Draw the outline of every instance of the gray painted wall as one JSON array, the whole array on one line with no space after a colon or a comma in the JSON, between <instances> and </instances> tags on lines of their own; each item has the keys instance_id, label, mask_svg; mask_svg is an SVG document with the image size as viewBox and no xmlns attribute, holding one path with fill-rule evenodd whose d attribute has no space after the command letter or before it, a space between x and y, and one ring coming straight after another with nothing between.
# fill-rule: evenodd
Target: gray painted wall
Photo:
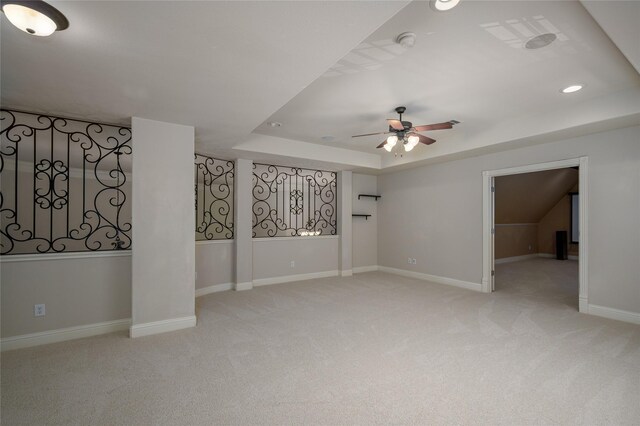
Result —
<instances>
[{"instance_id":1,"label":"gray painted wall","mask_svg":"<svg viewBox=\"0 0 640 426\"><path fill-rule=\"evenodd\" d=\"M370 218L353 217L352 227L353 267L356 268L377 265L377 258L378 244L377 237L378 215L377 206L380 199L376 201L372 198L362 198L358 201L358 194L378 194L377 176L358 174L353 174L352 191L352 208L354 214L371 214Z\"/></svg>"},{"instance_id":2,"label":"gray painted wall","mask_svg":"<svg viewBox=\"0 0 640 426\"><path fill-rule=\"evenodd\" d=\"M158 321L193 316L195 305L194 183L194 128L133 117L132 122L133 143L135 147L133 153L132 208L133 230L132 285L132 326Z\"/></svg>"},{"instance_id":3,"label":"gray painted wall","mask_svg":"<svg viewBox=\"0 0 640 426\"><path fill-rule=\"evenodd\" d=\"M234 259L235 253L233 240L196 243L195 255L196 273L196 289L204 288L214 285L231 283L235 282L234 275Z\"/></svg>"},{"instance_id":4,"label":"gray painted wall","mask_svg":"<svg viewBox=\"0 0 640 426\"><path fill-rule=\"evenodd\" d=\"M339 237L333 236L331 237L315 237L265 238L253 240L253 280L259 279L319 272L338 271L338 253ZM291 268L291 261L295 261L295 267Z\"/></svg>"},{"instance_id":5,"label":"gray painted wall","mask_svg":"<svg viewBox=\"0 0 640 426\"><path fill-rule=\"evenodd\" d=\"M378 264L476 283L481 283L482 274L482 171L546 162L583 156L589 156L589 303L634 312L640 312L640 196L640 127L630 127L591 135L466 159L431 165L380 176L378 183L383 197L378 203ZM417 265L407 265L407 257L417 258Z\"/></svg>"},{"instance_id":6,"label":"gray painted wall","mask_svg":"<svg viewBox=\"0 0 640 426\"><path fill-rule=\"evenodd\" d=\"M28 261L14 261L3 259L1 266L1 334L2 338L76 326L130 318L131 314L131 257L129 253L118 257L99 257ZM46 304L46 315L42 317L34 317L34 304Z\"/></svg>"}]
</instances>

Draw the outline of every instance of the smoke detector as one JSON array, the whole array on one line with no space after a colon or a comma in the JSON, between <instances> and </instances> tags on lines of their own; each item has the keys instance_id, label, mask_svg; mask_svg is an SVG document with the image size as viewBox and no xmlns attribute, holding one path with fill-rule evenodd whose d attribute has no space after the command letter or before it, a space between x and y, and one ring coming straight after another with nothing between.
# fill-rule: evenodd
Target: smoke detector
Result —
<instances>
[{"instance_id":1,"label":"smoke detector","mask_svg":"<svg viewBox=\"0 0 640 426\"><path fill-rule=\"evenodd\" d=\"M414 46L416 39L416 34L412 32L404 32L397 36L395 41L402 46L406 48L410 48Z\"/></svg>"}]
</instances>

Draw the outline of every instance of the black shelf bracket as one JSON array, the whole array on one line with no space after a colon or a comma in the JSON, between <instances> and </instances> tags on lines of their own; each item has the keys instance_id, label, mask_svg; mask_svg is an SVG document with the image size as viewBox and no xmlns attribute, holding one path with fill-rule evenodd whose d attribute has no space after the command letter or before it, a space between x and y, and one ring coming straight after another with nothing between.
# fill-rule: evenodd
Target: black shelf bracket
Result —
<instances>
[{"instance_id":1,"label":"black shelf bracket","mask_svg":"<svg viewBox=\"0 0 640 426\"><path fill-rule=\"evenodd\" d=\"M372 216L368 214L352 214L352 217L364 217L366 221L367 220L369 219L367 218Z\"/></svg>"},{"instance_id":2,"label":"black shelf bracket","mask_svg":"<svg viewBox=\"0 0 640 426\"><path fill-rule=\"evenodd\" d=\"M362 197L376 198L375 199L376 202L380 197L381 199L381 195L362 194L361 194L358 195L358 200Z\"/></svg>"}]
</instances>

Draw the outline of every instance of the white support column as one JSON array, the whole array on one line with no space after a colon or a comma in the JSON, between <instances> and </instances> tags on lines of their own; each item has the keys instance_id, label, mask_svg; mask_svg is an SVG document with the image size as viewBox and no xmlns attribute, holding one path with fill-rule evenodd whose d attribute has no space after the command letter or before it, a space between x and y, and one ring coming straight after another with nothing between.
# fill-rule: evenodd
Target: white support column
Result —
<instances>
[{"instance_id":1,"label":"white support column","mask_svg":"<svg viewBox=\"0 0 640 426\"><path fill-rule=\"evenodd\" d=\"M253 288L253 261L252 257L253 253L252 230L252 187L253 161L244 159L237 159L235 166L235 173L234 180L235 186L234 195L235 199L234 220L235 246L235 290L248 290Z\"/></svg>"},{"instance_id":2,"label":"white support column","mask_svg":"<svg viewBox=\"0 0 640 426\"><path fill-rule=\"evenodd\" d=\"M195 227L193 190L194 180L194 127L155 121L133 117L132 122L132 319L129 336L136 337L176 330L196 326L195 307Z\"/></svg>"},{"instance_id":3,"label":"white support column","mask_svg":"<svg viewBox=\"0 0 640 426\"><path fill-rule=\"evenodd\" d=\"M352 276L352 171L343 171L338 173L338 232L340 237L339 250L339 268L341 276Z\"/></svg>"}]
</instances>

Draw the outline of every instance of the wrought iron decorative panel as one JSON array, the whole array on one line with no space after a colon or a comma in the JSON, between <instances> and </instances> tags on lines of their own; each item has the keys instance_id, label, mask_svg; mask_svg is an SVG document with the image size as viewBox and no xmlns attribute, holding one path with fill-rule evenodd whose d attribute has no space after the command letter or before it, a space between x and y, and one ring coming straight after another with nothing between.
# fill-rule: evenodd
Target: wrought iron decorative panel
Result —
<instances>
[{"instance_id":1,"label":"wrought iron decorative panel","mask_svg":"<svg viewBox=\"0 0 640 426\"><path fill-rule=\"evenodd\" d=\"M314 235L335 235L337 230L336 185L336 176L335 172L260 164L255 163L253 167L253 237L297 236Z\"/></svg>"},{"instance_id":2,"label":"wrought iron decorative panel","mask_svg":"<svg viewBox=\"0 0 640 426\"><path fill-rule=\"evenodd\" d=\"M0 241L2 254L46 253L129 249L131 245L130 173L131 157L131 132L129 128L7 110L0 110Z\"/></svg>"},{"instance_id":3,"label":"wrought iron decorative panel","mask_svg":"<svg viewBox=\"0 0 640 426\"><path fill-rule=\"evenodd\" d=\"M195 200L196 222L196 240L207 240L234 239L233 221L234 185L234 161L221 160L197 154L195 154Z\"/></svg>"}]
</instances>

